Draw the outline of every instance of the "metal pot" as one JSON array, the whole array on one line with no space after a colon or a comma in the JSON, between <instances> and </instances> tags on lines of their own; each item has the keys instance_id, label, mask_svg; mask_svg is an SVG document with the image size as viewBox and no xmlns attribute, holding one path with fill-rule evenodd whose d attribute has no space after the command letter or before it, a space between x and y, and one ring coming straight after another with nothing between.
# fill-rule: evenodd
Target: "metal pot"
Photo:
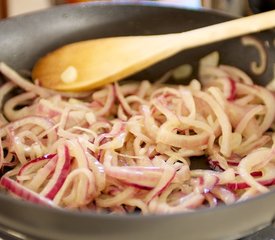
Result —
<instances>
[{"instance_id":1,"label":"metal pot","mask_svg":"<svg viewBox=\"0 0 275 240\"><path fill-rule=\"evenodd\" d=\"M118 216L53 209L24 202L0 193L0 223L2 230L12 233L16 232L34 239L79 240L104 240L111 239L115 240L142 239L158 240L165 239L211 240L220 239L236 239L258 230L270 224L275 215L275 191L271 192L244 202L233 204L229 206L220 206L213 209L203 209L192 212L169 215L145 216L130 215L126 216ZM149 3L94 3L56 7L46 11L39 12L10 19L0 22L0 61L4 61L17 70L30 69L38 58L48 52L62 45L76 41L87 39L124 35L141 35L180 32L228 20L232 17L209 11L185 9L179 7ZM254 75L250 68L250 61L259 59L255 49L243 46L238 38L214 44L183 52L138 74L133 78L140 79L155 79L168 70L184 63L192 64L196 69L198 59L215 50L219 50L222 63L236 66L244 70L253 77L256 83L264 85L272 79L275 54L274 38L275 32L271 30L253 35L263 42L268 54L268 66L265 72L260 76Z\"/></svg>"}]
</instances>

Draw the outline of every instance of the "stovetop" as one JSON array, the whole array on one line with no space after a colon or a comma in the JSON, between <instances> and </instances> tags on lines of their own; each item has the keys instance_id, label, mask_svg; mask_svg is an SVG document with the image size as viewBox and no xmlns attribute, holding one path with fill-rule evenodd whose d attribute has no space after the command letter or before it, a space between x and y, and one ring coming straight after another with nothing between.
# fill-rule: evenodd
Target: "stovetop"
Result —
<instances>
[{"instance_id":1,"label":"stovetop","mask_svg":"<svg viewBox=\"0 0 275 240\"><path fill-rule=\"evenodd\" d=\"M274 225L265 228L251 235L244 238L238 239L241 240L275 240L275 225L273 224ZM13 232L8 233L0 232L0 240L38 240L36 239L30 238L22 236L20 234Z\"/></svg>"}]
</instances>

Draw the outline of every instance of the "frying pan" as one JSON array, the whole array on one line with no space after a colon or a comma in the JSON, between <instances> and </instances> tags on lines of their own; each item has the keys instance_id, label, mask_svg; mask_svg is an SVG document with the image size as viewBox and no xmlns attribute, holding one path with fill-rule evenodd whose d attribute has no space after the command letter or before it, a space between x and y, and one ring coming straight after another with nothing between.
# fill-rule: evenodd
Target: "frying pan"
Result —
<instances>
[{"instance_id":1,"label":"frying pan","mask_svg":"<svg viewBox=\"0 0 275 240\"><path fill-rule=\"evenodd\" d=\"M236 203L229 206L222 205L212 209L203 209L193 212L164 215L156 215L142 216L134 215L120 216L62 210L35 205L15 199L0 192L0 225L2 230L11 234L18 233L31 239L80 240L129 240L147 239L154 240L170 239L175 240L180 239L195 240L236 239L249 234L269 225L273 221L275 214L275 190L271 192L244 202ZM45 11L39 12L10 19L0 22L0 60L6 62L17 70L30 70L37 59L46 53L62 45L76 41L95 38L124 35L141 35L179 32L220 22L230 20L232 17L215 12L203 10L184 9L177 6L162 5L154 3L106 3L102 2L58 7ZM156 79L170 69L185 63L192 64L196 70L198 59L215 50L219 50L222 63L236 66L242 69L252 76L256 83L264 85L272 79L275 54L273 42L275 32L271 30L253 35L264 43L268 56L268 66L265 72L260 76L254 75L250 68L250 62L258 59L258 55L254 48L242 46L240 39L238 38L186 51L156 65L132 77L136 79Z\"/></svg>"}]
</instances>

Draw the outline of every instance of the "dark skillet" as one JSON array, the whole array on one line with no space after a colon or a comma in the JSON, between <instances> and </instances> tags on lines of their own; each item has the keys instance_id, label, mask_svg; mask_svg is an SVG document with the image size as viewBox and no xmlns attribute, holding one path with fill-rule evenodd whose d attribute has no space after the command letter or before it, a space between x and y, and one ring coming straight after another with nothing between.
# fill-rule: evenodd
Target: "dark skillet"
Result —
<instances>
[{"instance_id":1,"label":"dark skillet","mask_svg":"<svg viewBox=\"0 0 275 240\"><path fill-rule=\"evenodd\" d=\"M221 206L214 209L199 210L192 213L181 213L172 215L152 216L119 216L98 214L83 212L74 212L47 208L23 202L0 193L0 224L4 230L11 230L29 236L34 239L86 240L129 240L137 240L148 239L152 240L175 239L197 240L236 239L256 231L270 224L275 215L275 191L244 202L226 206ZM62 45L76 41L109 36L153 34L179 32L228 20L232 17L209 11L198 11L147 3L141 4L103 4L97 3L71 6L63 6L46 11L23 16L0 22L0 61L5 61L17 70L30 69L38 58L48 52ZM268 66L265 72L260 76L253 75L249 67L251 60L258 60L258 55L254 48L242 46L239 39L232 40L186 51L139 74L134 78L139 79L144 78L155 79L168 70L183 63L192 63L196 68L198 59L214 50L219 50L221 55L222 63L237 66L248 72L257 83L265 85L272 78L275 53L273 42L275 35L274 31L270 31L254 35L263 41L268 54Z\"/></svg>"}]
</instances>

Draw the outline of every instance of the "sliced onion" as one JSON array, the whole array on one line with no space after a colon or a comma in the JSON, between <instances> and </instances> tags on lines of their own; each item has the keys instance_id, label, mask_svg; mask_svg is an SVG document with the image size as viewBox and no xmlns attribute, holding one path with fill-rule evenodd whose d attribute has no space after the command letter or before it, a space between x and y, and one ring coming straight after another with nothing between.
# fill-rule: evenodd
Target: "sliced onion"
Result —
<instances>
[{"instance_id":1,"label":"sliced onion","mask_svg":"<svg viewBox=\"0 0 275 240\"><path fill-rule=\"evenodd\" d=\"M119 193L115 196L110 197L106 198L97 198L96 202L98 206L103 207L108 207L117 206L122 204L130 198L135 194L137 190L135 188L129 187L127 188L125 188L125 190Z\"/></svg>"},{"instance_id":2,"label":"sliced onion","mask_svg":"<svg viewBox=\"0 0 275 240\"><path fill-rule=\"evenodd\" d=\"M90 92L75 93L57 92L35 85L26 79L25 79L3 62L0 62L0 72L5 75L8 79L18 86L27 91L32 92L42 97L47 97L53 95L57 95L59 94L68 97L77 97L81 98L82 97L86 97L90 95Z\"/></svg>"},{"instance_id":3,"label":"sliced onion","mask_svg":"<svg viewBox=\"0 0 275 240\"><path fill-rule=\"evenodd\" d=\"M207 70L211 68L212 67L216 67L218 65L219 59L219 53L216 51L209 54L202 58L201 59L199 63L199 75L201 80L204 85L207 80L207 74L208 76Z\"/></svg>"},{"instance_id":4,"label":"sliced onion","mask_svg":"<svg viewBox=\"0 0 275 240\"><path fill-rule=\"evenodd\" d=\"M232 190L236 190L245 189L249 188L251 186L258 192L264 192L268 191L266 187L266 186L270 186L275 184L275 165L270 163L264 169L259 172L250 173L251 176L248 180L246 176L243 180L240 176L235 179L237 180L227 184L227 187ZM254 181L256 181L258 185L255 185ZM253 182L249 180L253 178Z\"/></svg>"},{"instance_id":5,"label":"sliced onion","mask_svg":"<svg viewBox=\"0 0 275 240\"><path fill-rule=\"evenodd\" d=\"M36 175L32 177L32 178L26 185L28 188L32 190L37 192L39 191L41 186L47 182L47 179L51 177L56 167L56 165L58 157L56 154L51 160L47 162L44 166L37 171Z\"/></svg>"},{"instance_id":6,"label":"sliced onion","mask_svg":"<svg viewBox=\"0 0 275 240\"><path fill-rule=\"evenodd\" d=\"M259 105L253 108L245 114L245 115L238 124L235 129L235 132L242 134L245 130L246 128L250 128L253 133L255 134L255 127L257 127L256 123L253 122L253 119L255 122L255 116L262 113L264 111L264 107L261 105Z\"/></svg>"},{"instance_id":7,"label":"sliced onion","mask_svg":"<svg viewBox=\"0 0 275 240\"><path fill-rule=\"evenodd\" d=\"M95 184L94 181L94 177L92 173L89 169L83 168L79 168L71 171L67 176L62 186L59 190L54 197L53 202L60 205L64 204L69 207L71 208L75 208L87 205L88 204L93 200L96 194ZM73 188L70 186L74 186ZM63 196L66 195L68 196Z\"/></svg>"},{"instance_id":8,"label":"sliced onion","mask_svg":"<svg viewBox=\"0 0 275 240\"><path fill-rule=\"evenodd\" d=\"M47 118L42 117L38 116L29 116L24 118L23 118L13 122L1 128L0 129L0 135L4 136L7 130L7 129L11 129L15 130L16 129L27 125L28 124L37 125L46 130L53 127L54 125L54 123L50 120ZM53 143L57 140L57 136L55 131L50 131L52 132L48 133L48 142Z\"/></svg>"},{"instance_id":9,"label":"sliced onion","mask_svg":"<svg viewBox=\"0 0 275 240\"><path fill-rule=\"evenodd\" d=\"M245 46L251 46L255 47L259 54L259 63L254 62L256 61L251 62L251 69L254 74L261 75L266 70L267 64L267 54L263 44L257 39L255 37L249 36L245 36L241 38L242 44Z\"/></svg>"},{"instance_id":10,"label":"sliced onion","mask_svg":"<svg viewBox=\"0 0 275 240\"><path fill-rule=\"evenodd\" d=\"M150 92L152 85L149 81L145 80L144 81L143 80L139 86L139 88L136 95L141 99L145 98L146 96L150 94ZM134 91L133 91L132 94L136 92ZM125 92L124 95L126 95ZM129 95L131 94L126 94ZM123 92L123 89L122 90Z\"/></svg>"},{"instance_id":11,"label":"sliced onion","mask_svg":"<svg viewBox=\"0 0 275 240\"><path fill-rule=\"evenodd\" d=\"M267 89L274 92L275 90L275 64L273 64L273 80L272 78L270 82L269 80L269 82L266 86Z\"/></svg>"},{"instance_id":12,"label":"sliced onion","mask_svg":"<svg viewBox=\"0 0 275 240\"><path fill-rule=\"evenodd\" d=\"M183 211L191 211L195 208L216 206L220 202L230 204L270 190L266 187L275 184L275 164L274 160L275 138L268 130L273 125L275 114L273 93L261 87L252 84L252 80L240 70L231 66L217 66L218 57L206 64L202 64L202 85L196 80L185 86L178 86L161 83L152 84L147 81L122 85L114 84L88 94L85 99L71 98L67 95L51 91L42 92L43 88L26 81L1 63L0 71L8 73L7 78L12 78L13 83L3 85L0 89L0 94L6 95L14 87L18 86L27 92L10 99L5 105L5 110L10 119L15 121L6 124L5 118L0 129L0 165L13 168L4 175L10 179L17 179L23 188L35 193L45 199L51 199L56 205L67 208L86 209L99 212L106 211L113 213L133 213L137 207L144 213L169 213ZM209 157L209 161L215 171L198 169L191 170L195 156ZM160 81L166 81L171 77L172 71L164 76ZM23 199L32 198L24 193ZM54 153L49 156L42 156L48 153ZM0 96L2 103L5 96ZM25 104L25 108L17 109Z\"/></svg>"},{"instance_id":13,"label":"sliced onion","mask_svg":"<svg viewBox=\"0 0 275 240\"><path fill-rule=\"evenodd\" d=\"M35 165L40 162L43 162L42 164L44 165L44 161L45 162L47 162L55 156L57 155L55 154L49 154L45 155L41 157L34 159L28 162L21 167L18 173L18 176L24 175L25 173L29 171L29 169L32 169L33 167L33 165ZM41 167L40 164L39 167Z\"/></svg>"},{"instance_id":14,"label":"sliced onion","mask_svg":"<svg viewBox=\"0 0 275 240\"><path fill-rule=\"evenodd\" d=\"M173 130L179 127L180 125L179 123L170 121L168 121L162 125L157 135L156 141L159 142L172 146L179 147L187 149L194 149L200 146L207 145L209 137L209 133L205 132L199 133L195 135L189 135L191 136L185 135L180 135L173 132Z\"/></svg>"},{"instance_id":15,"label":"sliced onion","mask_svg":"<svg viewBox=\"0 0 275 240\"><path fill-rule=\"evenodd\" d=\"M156 136L159 129L159 128L155 122L154 118L152 117L150 112L151 112L148 106L144 105L141 108L142 114L143 112L144 120L144 124L145 130L149 137L151 137L154 141Z\"/></svg>"},{"instance_id":16,"label":"sliced onion","mask_svg":"<svg viewBox=\"0 0 275 240\"><path fill-rule=\"evenodd\" d=\"M237 87L239 95L240 94L252 94L256 96L260 99L261 99L264 104L266 109L264 118L259 128L262 133L268 129L271 125L274 120L275 116L275 108L273 107L274 101L274 97L271 92L264 88L259 86L254 86L256 85L250 86L246 85L237 83Z\"/></svg>"},{"instance_id":17,"label":"sliced onion","mask_svg":"<svg viewBox=\"0 0 275 240\"><path fill-rule=\"evenodd\" d=\"M129 116L133 115L133 112L131 108L127 102L121 90L120 89L119 85L116 82L114 85L115 94L123 109Z\"/></svg>"},{"instance_id":18,"label":"sliced onion","mask_svg":"<svg viewBox=\"0 0 275 240\"><path fill-rule=\"evenodd\" d=\"M227 170L220 172L213 171L209 170L192 170L191 172L191 176L194 176L199 177L197 176L202 176L203 183L200 185L205 185L207 182L207 180L214 183L210 183L211 187L212 185L214 186L218 184L221 185L231 182L235 180L235 172L233 168L228 168ZM211 178L212 176L213 178L213 179Z\"/></svg>"},{"instance_id":19,"label":"sliced onion","mask_svg":"<svg viewBox=\"0 0 275 240\"><path fill-rule=\"evenodd\" d=\"M230 94L227 98L227 100L232 101L234 101L236 98L236 85L235 81L230 78L228 78L228 80L230 83Z\"/></svg>"},{"instance_id":20,"label":"sliced onion","mask_svg":"<svg viewBox=\"0 0 275 240\"><path fill-rule=\"evenodd\" d=\"M130 167L109 167L105 169L107 176L118 179L129 185L136 186L141 188L145 188L144 187L149 189L155 187L158 183L163 173L162 169L158 167L134 167L128 166Z\"/></svg>"},{"instance_id":21,"label":"sliced onion","mask_svg":"<svg viewBox=\"0 0 275 240\"><path fill-rule=\"evenodd\" d=\"M5 188L10 192L19 197L22 199L26 200L33 203L45 205L53 207L53 202L50 200L36 193L21 185L15 181L5 176L3 176L0 181L0 185Z\"/></svg>"},{"instance_id":22,"label":"sliced onion","mask_svg":"<svg viewBox=\"0 0 275 240\"><path fill-rule=\"evenodd\" d=\"M217 186L215 187L211 190L211 192L212 194L223 201L226 205L231 204L235 202L236 201L236 197L234 193L233 193L229 190L225 188Z\"/></svg>"},{"instance_id":23,"label":"sliced onion","mask_svg":"<svg viewBox=\"0 0 275 240\"><path fill-rule=\"evenodd\" d=\"M241 144L238 148L234 149L235 153L243 156L246 155L255 149L257 149L263 147L270 142L271 138L270 136L266 135L263 136L258 139L253 138L257 135L254 135L249 139Z\"/></svg>"},{"instance_id":24,"label":"sliced onion","mask_svg":"<svg viewBox=\"0 0 275 240\"><path fill-rule=\"evenodd\" d=\"M225 65L220 65L219 68L231 76L232 77L228 77L229 80L229 78L231 79L235 82L240 82L248 85L252 85L254 84L252 79L243 71L238 68L234 67L235 66Z\"/></svg>"},{"instance_id":25,"label":"sliced onion","mask_svg":"<svg viewBox=\"0 0 275 240\"><path fill-rule=\"evenodd\" d=\"M58 109L55 105L56 105L55 103L47 99L41 99L37 104L35 111L36 114L40 116L48 117L52 119L57 116L60 116L62 111L62 109ZM61 102L61 99L60 100Z\"/></svg>"},{"instance_id":26,"label":"sliced onion","mask_svg":"<svg viewBox=\"0 0 275 240\"><path fill-rule=\"evenodd\" d=\"M148 202L148 203L154 198L162 193L169 185L172 182L176 175L176 170L172 167L166 166L163 170L163 172L161 178L160 178L158 183L152 191L150 191L146 197L146 202Z\"/></svg>"},{"instance_id":27,"label":"sliced onion","mask_svg":"<svg viewBox=\"0 0 275 240\"><path fill-rule=\"evenodd\" d=\"M209 192L204 194L206 200L211 208L216 207L218 205L218 201L216 197L212 195L214 194L211 193Z\"/></svg>"},{"instance_id":28,"label":"sliced onion","mask_svg":"<svg viewBox=\"0 0 275 240\"><path fill-rule=\"evenodd\" d=\"M107 99L106 98L105 104L101 109L95 112L95 115L98 116L103 116L107 114L111 111L111 109L113 106L115 99L115 92L114 87L113 85L109 85L107 86L108 90Z\"/></svg>"},{"instance_id":29,"label":"sliced onion","mask_svg":"<svg viewBox=\"0 0 275 240\"><path fill-rule=\"evenodd\" d=\"M56 168L52 177L49 182L44 188L40 194L46 197L46 198L53 199L59 190L62 186L70 170L71 166L71 159L68 148L66 145L61 148L58 149L58 155L57 153L58 158L56 166Z\"/></svg>"},{"instance_id":30,"label":"sliced onion","mask_svg":"<svg viewBox=\"0 0 275 240\"><path fill-rule=\"evenodd\" d=\"M173 78L177 81L181 81L191 76L193 69L191 65L189 64L186 64L182 65L173 70L172 75L173 73Z\"/></svg>"},{"instance_id":31,"label":"sliced onion","mask_svg":"<svg viewBox=\"0 0 275 240\"><path fill-rule=\"evenodd\" d=\"M0 87L0 106L2 109L4 97L14 88L15 88L15 84L11 82L8 82L6 83Z\"/></svg>"},{"instance_id":32,"label":"sliced onion","mask_svg":"<svg viewBox=\"0 0 275 240\"><path fill-rule=\"evenodd\" d=\"M230 143L232 132L232 128L227 115L225 114L223 110L220 106L209 94L202 92L198 93L197 92L195 96L206 102L211 108L216 115L222 130L221 143L221 153L222 153L226 156L230 156L231 154L232 149L231 148Z\"/></svg>"},{"instance_id":33,"label":"sliced onion","mask_svg":"<svg viewBox=\"0 0 275 240\"><path fill-rule=\"evenodd\" d=\"M205 198L202 194L192 192L192 193L189 194L179 199L178 204L175 206L170 206L169 204L165 203L160 203L155 199L152 200L149 204L149 212L155 213L155 212L167 214L169 213L186 212L196 208L200 206L203 202Z\"/></svg>"},{"instance_id":34,"label":"sliced onion","mask_svg":"<svg viewBox=\"0 0 275 240\"><path fill-rule=\"evenodd\" d=\"M191 92L191 91L183 89L184 88L180 88L179 90L181 95L181 98L189 112L188 118L195 119L196 115L196 106L194 98Z\"/></svg>"},{"instance_id":35,"label":"sliced onion","mask_svg":"<svg viewBox=\"0 0 275 240\"><path fill-rule=\"evenodd\" d=\"M26 106L22 108L19 110L15 110L15 109L19 104L19 106L25 102L28 101L33 100L36 96L35 94L31 92L29 92L21 94L9 99L4 105L4 113L6 117L7 117L9 121L14 121L21 118L28 116L32 111L33 106Z\"/></svg>"}]
</instances>

